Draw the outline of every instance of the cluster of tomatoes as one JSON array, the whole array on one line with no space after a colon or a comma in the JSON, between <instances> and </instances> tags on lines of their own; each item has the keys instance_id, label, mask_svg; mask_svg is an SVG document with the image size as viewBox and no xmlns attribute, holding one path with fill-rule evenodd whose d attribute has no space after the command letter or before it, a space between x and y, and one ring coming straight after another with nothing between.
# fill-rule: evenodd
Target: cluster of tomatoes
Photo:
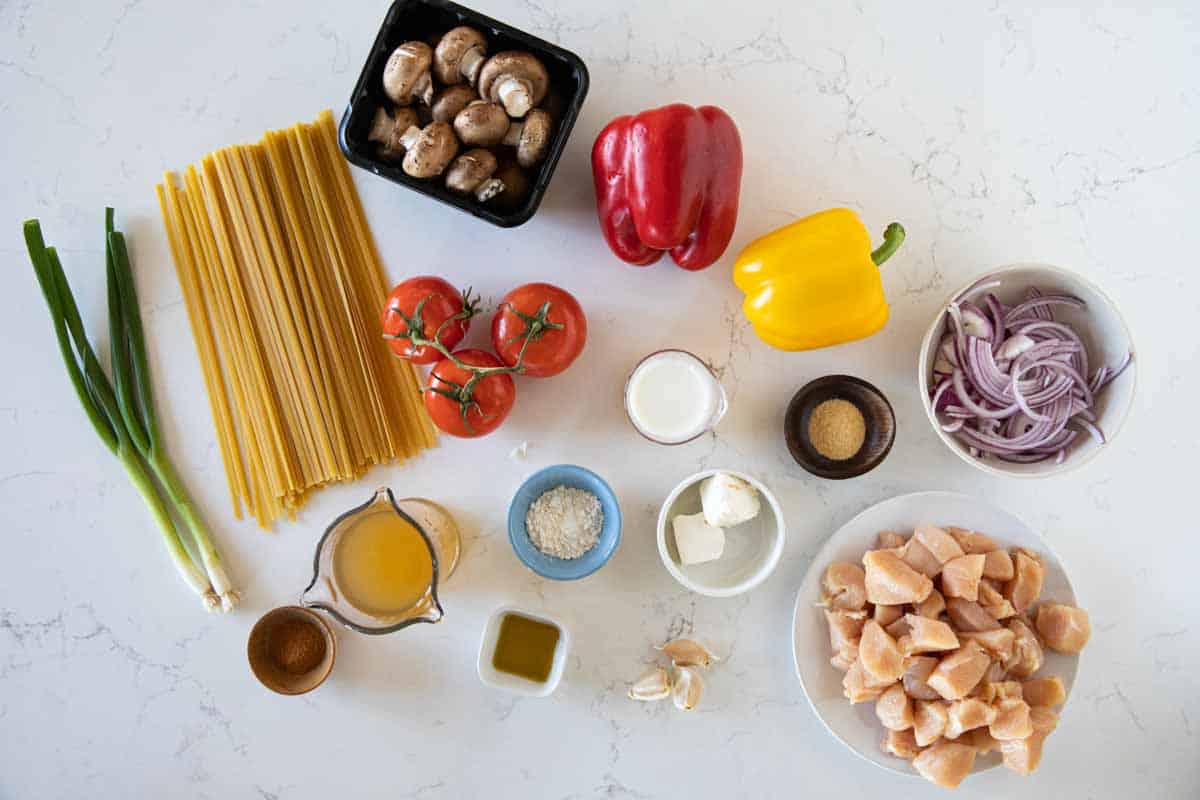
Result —
<instances>
[{"instance_id":1,"label":"cluster of tomatoes","mask_svg":"<svg viewBox=\"0 0 1200 800\"><path fill-rule=\"evenodd\" d=\"M416 276L397 285L390 293L382 314L384 336L395 355L417 364L433 364L427 387L423 391L424 404L436 427L453 436L476 437L491 433L503 423L516 399L514 376L549 377L563 372L583 350L587 336L586 316L577 300L569 292L547 283L530 283L512 290L501 299L491 324L492 352L470 348L455 350L467 334L472 318L479 313L478 299L436 276Z\"/></svg>"}]
</instances>

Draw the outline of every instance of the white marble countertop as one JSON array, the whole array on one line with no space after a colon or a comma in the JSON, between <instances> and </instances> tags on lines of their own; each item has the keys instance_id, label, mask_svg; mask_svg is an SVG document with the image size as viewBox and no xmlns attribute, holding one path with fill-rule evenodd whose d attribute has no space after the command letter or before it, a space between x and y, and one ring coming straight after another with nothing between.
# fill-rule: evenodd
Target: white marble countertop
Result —
<instances>
[{"instance_id":1,"label":"white marble countertop","mask_svg":"<svg viewBox=\"0 0 1200 800\"><path fill-rule=\"evenodd\" d=\"M412 464L318 493L298 521L266 534L232 518L197 359L155 205L153 182L211 149L344 105L387 4L379 2L60 3L0 2L0 103L5 111L0 364L0 494L5 568L0 587L0 798L647 797L939 797L939 790L874 769L828 736L806 703L792 668L789 639L794 594L820 542L861 508L902 492L943 488L972 493L1017 512L1043 531L1066 563L1095 629L1075 690L1040 771L1027 781L999 769L965 783L961 797L1196 797L1200 790L1200 546L1195 519L1197 338L1200 175L1200 16L1191 9L1034 11L1008 3L765 2L478 2L480 10L577 51L591 68L591 93L540 213L522 229L500 231L359 171L355 176L392 278L435 271L493 297L526 280L553 280L578 294L591 318L591 340L578 366L558 380L521 382L517 409L499 434L478 442L449 441ZM1037 483L993 479L964 467L930 431L915 389L916 344L938 304L955 285L990 267L1032 258L1076 268L1106 287L1124 311L1140 348L1139 394L1129 424L1107 453L1074 474ZM159 401L172 449L220 539L246 600L233 617L206 616L178 582L139 499L89 428L68 385L19 235L19 221L35 215L62 252L90 329L104 340L101 218L103 205L113 204L133 246ZM328 520L384 483L449 504L465 527L465 560L443 591L446 621L377 640L342 632L337 669L324 687L300 699L276 697L255 683L244 658L246 632L265 609L294 600L308 579L313 543ZM611 116L676 100L723 105L739 123L747 155L740 223L728 255L712 270L690 275L667 263L639 272L611 257L596 227L588 158L592 138ZM870 340L806 354L783 354L760 344L742 320L728 265L742 244L796 216L838 203L858 209L872 231L902 219L910 240L883 272L894 315L884 331ZM656 507L678 478L707 465L750 471L777 491L790 524L784 558L771 580L747 596L715 601L684 592L661 567L652 540ZM589 466L611 480L626 514L624 541L610 565L579 584L551 584L528 573L512 555L502 525L508 496L528 471L563 460ZM892 456L870 476L843 483L817 481L790 462L779 428L784 405L799 384L833 370L862 375L886 391L900 426ZM733 405L716 436L677 449L641 441L622 419L618 385L638 355L669 344L687 346L719 366ZM519 699L482 687L475 674L476 645L488 612L504 602L555 612L571 624L575 646L563 684L550 700ZM656 642L693 632L730 656L694 715L628 701L623 693ZM531 443L525 462L508 458L519 441Z\"/></svg>"}]
</instances>

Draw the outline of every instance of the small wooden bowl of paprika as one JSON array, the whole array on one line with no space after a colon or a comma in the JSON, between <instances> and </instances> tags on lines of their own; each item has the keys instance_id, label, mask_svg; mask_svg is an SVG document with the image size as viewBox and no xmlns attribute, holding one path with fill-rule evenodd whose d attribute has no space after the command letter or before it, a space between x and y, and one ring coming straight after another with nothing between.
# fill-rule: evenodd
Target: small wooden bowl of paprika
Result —
<instances>
[{"instance_id":1,"label":"small wooden bowl of paprika","mask_svg":"<svg viewBox=\"0 0 1200 800\"><path fill-rule=\"evenodd\" d=\"M828 375L809 382L794 395L785 413L784 430L787 446L794 460L807 471L820 477L837 480L856 477L872 470L886 458L894 442L896 424L893 409L884 395L873 385L861 379L846 375Z\"/></svg>"},{"instance_id":2,"label":"small wooden bowl of paprika","mask_svg":"<svg viewBox=\"0 0 1200 800\"><path fill-rule=\"evenodd\" d=\"M323 683L331 672L336 655L336 639L327 622L317 612L298 606L284 606L272 610L259 619L252 629L248 640L247 651L250 666L257 679L269 689L280 694L297 695L307 693Z\"/></svg>"}]
</instances>

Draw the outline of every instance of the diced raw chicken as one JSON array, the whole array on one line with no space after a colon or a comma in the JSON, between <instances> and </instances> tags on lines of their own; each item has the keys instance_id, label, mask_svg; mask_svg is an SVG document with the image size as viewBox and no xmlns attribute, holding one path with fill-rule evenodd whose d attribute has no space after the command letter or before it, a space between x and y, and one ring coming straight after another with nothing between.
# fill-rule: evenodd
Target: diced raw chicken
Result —
<instances>
[{"instance_id":1,"label":"diced raw chicken","mask_svg":"<svg viewBox=\"0 0 1200 800\"><path fill-rule=\"evenodd\" d=\"M847 562L836 562L829 565L823 577L820 604L826 607L848 610L858 610L863 608L867 601L867 592L865 586L865 574L862 568L855 564Z\"/></svg>"},{"instance_id":2,"label":"diced raw chicken","mask_svg":"<svg viewBox=\"0 0 1200 800\"><path fill-rule=\"evenodd\" d=\"M987 535L958 527L948 526L944 529L952 536L966 554L977 554L997 550L1000 546Z\"/></svg>"},{"instance_id":3,"label":"diced raw chicken","mask_svg":"<svg viewBox=\"0 0 1200 800\"><path fill-rule=\"evenodd\" d=\"M944 596L937 589L933 589L925 600L915 605L915 612L920 616L936 619L946 610L946 604Z\"/></svg>"},{"instance_id":4,"label":"diced raw chicken","mask_svg":"<svg viewBox=\"0 0 1200 800\"><path fill-rule=\"evenodd\" d=\"M1016 615L1016 611L1007 598L988 580L984 579L980 582L978 599L979 605L990 615L999 621Z\"/></svg>"},{"instance_id":5,"label":"diced raw chicken","mask_svg":"<svg viewBox=\"0 0 1200 800\"><path fill-rule=\"evenodd\" d=\"M1033 731L1030 736L1020 740L1003 741L1000 745L1004 766L1009 769L1022 775L1030 775L1040 763L1044 741L1057 725L1057 714L1050 709L1038 707L1032 709L1030 714Z\"/></svg>"},{"instance_id":6,"label":"diced raw chicken","mask_svg":"<svg viewBox=\"0 0 1200 800\"><path fill-rule=\"evenodd\" d=\"M985 681L980 684L977 694L978 699L989 704L993 704L999 701L1009 699L1023 699L1022 685L1016 681L999 681L995 682Z\"/></svg>"},{"instance_id":7,"label":"diced raw chicken","mask_svg":"<svg viewBox=\"0 0 1200 800\"><path fill-rule=\"evenodd\" d=\"M937 558L919 541L914 537L907 541L898 553L902 560L915 570L931 578L936 576L942 571L942 562Z\"/></svg>"},{"instance_id":8,"label":"diced raw chicken","mask_svg":"<svg viewBox=\"0 0 1200 800\"><path fill-rule=\"evenodd\" d=\"M1089 641L1091 632L1088 614L1085 610L1077 607L1053 603L1044 603L1038 607L1035 623L1038 632L1047 646L1058 652L1073 654L1079 653Z\"/></svg>"},{"instance_id":9,"label":"diced raw chicken","mask_svg":"<svg viewBox=\"0 0 1200 800\"><path fill-rule=\"evenodd\" d=\"M928 597L933 588L932 581L911 568L894 553L886 550L865 552L862 560L866 567L865 575L866 597L872 604L899 605L910 603L919 603Z\"/></svg>"},{"instance_id":10,"label":"diced raw chicken","mask_svg":"<svg viewBox=\"0 0 1200 800\"><path fill-rule=\"evenodd\" d=\"M1066 699L1066 693L1064 685L1059 677L1051 676L1027 681L1022 684L1022 693L1025 700L1032 706L1049 706L1062 705Z\"/></svg>"},{"instance_id":11,"label":"diced raw chicken","mask_svg":"<svg viewBox=\"0 0 1200 800\"><path fill-rule=\"evenodd\" d=\"M926 681L937 665L938 659L932 656L910 656L906 661L906 668L902 680L905 692L915 700L939 700L940 696L936 691L929 687Z\"/></svg>"},{"instance_id":12,"label":"diced raw chicken","mask_svg":"<svg viewBox=\"0 0 1200 800\"><path fill-rule=\"evenodd\" d=\"M825 609L824 614L828 624L831 649L835 652L839 651L846 642L856 642L861 635L866 616L864 611L848 611L836 609Z\"/></svg>"},{"instance_id":13,"label":"diced raw chicken","mask_svg":"<svg viewBox=\"0 0 1200 800\"><path fill-rule=\"evenodd\" d=\"M842 671L846 671L857 661L859 649L858 644L858 639L853 641L843 644L830 659L831 664Z\"/></svg>"},{"instance_id":14,"label":"diced raw chicken","mask_svg":"<svg viewBox=\"0 0 1200 800\"><path fill-rule=\"evenodd\" d=\"M937 560L943 564L952 559L965 554L963 549L953 537L943 529L933 526L918 526L915 530L913 539L921 543Z\"/></svg>"},{"instance_id":15,"label":"diced raw chicken","mask_svg":"<svg viewBox=\"0 0 1200 800\"><path fill-rule=\"evenodd\" d=\"M900 731L889 730L881 743L881 747L884 752L902 759L911 760L919 754L920 749L917 745L912 728Z\"/></svg>"},{"instance_id":16,"label":"diced raw chicken","mask_svg":"<svg viewBox=\"0 0 1200 800\"><path fill-rule=\"evenodd\" d=\"M1007 671L1002 662L997 661L993 661L984 675L983 682L990 683L996 683L1006 680L1008 677Z\"/></svg>"},{"instance_id":17,"label":"diced raw chicken","mask_svg":"<svg viewBox=\"0 0 1200 800\"><path fill-rule=\"evenodd\" d=\"M949 704L941 700L929 701L919 701L915 702L914 717L914 734L917 745L923 747L930 745L941 737L947 725Z\"/></svg>"},{"instance_id":18,"label":"diced raw chicken","mask_svg":"<svg viewBox=\"0 0 1200 800\"><path fill-rule=\"evenodd\" d=\"M1012 558L1009 553L1003 550L994 550L985 553L985 562L983 572L983 576L990 579L1005 581L1012 579L1015 573Z\"/></svg>"},{"instance_id":19,"label":"diced raw chicken","mask_svg":"<svg viewBox=\"0 0 1200 800\"><path fill-rule=\"evenodd\" d=\"M956 650L943 657L926 682L946 700L961 699L971 692L983 677L991 662L989 654L977 643L969 641Z\"/></svg>"},{"instance_id":20,"label":"diced raw chicken","mask_svg":"<svg viewBox=\"0 0 1200 800\"><path fill-rule=\"evenodd\" d=\"M885 628L892 623L901 618L904 614L904 607L900 605L880 605L874 606L873 619Z\"/></svg>"},{"instance_id":21,"label":"diced raw chicken","mask_svg":"<svg viewBox=\"0 0 1200 800\"><path fill-rule=\"evenodd\" d=\"M844 695L853 704L877 699L890 682L879 683L863 668L861 659L856 659L848 669L843 679Z\"/></svg>"},{"instance_id":22,"label":"diced raw chicken","mask_svg":"<svg viewBox=\"0 0 1200 800\"><path fill-rule=\"evenodd\" d=\"M906 541L906 537L901 533L893 531L882 531L877 534L877 540L876 549L890 549L903 547Z\"/></svg>"},{"instance_id":23,"label":"diced raw chicken","mask_svg":"<svg viewBox=\"0 0 1200 800\"><path fill-rule=\"evenodd\" d=\"M1022 613L1036 601L1041 592L1044 578L1044 568L1041 562L1027 550L1017 550L1014 555L1014 577L1004 584L1003 592L1018 613Z\"/></svg>"},{"instance_id":24,"label":"diced raw chicken","mask_svg":"<svg viewBox=\"0 0 1200 800\"><path fill-rule=\"evenodd\" d=\"M952 650L960 646L959 640L952 628L945 623L934 619L909 614L905 617L911 632L900 641L901 650L907 655L918 653Z\"/></svg>"},{"instance_id":25,"label":"diced raw chicken","mask_svg":"<svg viewBox=\"0 0 1200 800\"><path fill-rule=\"evenodd\" d=\"M985 558L984 554L958 556L945 563L941 576L941 590L946 597L956 597L976 602L978 598L978 588L982 575Z\"/></svg>"},{"instance_id":26,"label":"diced raw chicken","mask_svg":"<svg viewBox=\"0 0 1200 800\"><path fill-rule=\"evenodd\" d=\"M1001 741L1024 739L1033 733L1030 712L1030 706L1022 698L1008 698L999 700L995 704L996 713L994 721L989 725L989 731L994 738Z\"/></svg>"},{"instance_id":27,"label":"diced raw chicken","mask_svg":"<svg viewBox=\"0 0 1200 800\"><path fill-rule=\"evenodd\" d=\"M977 751L971 746L948 741L941 741L920 753L912 762L915 769L926 779L943 788L956 788L972 770Z\"/></svg>"},{"instance_id":28,"label":"diced raw chicken","mask_svg":"<svg viewBox=\"0 0 1200 800\"><path fill-rule=\"evenodd\" d=\"M884 629L891 636L898 640L910 632L910 628L907 620L902 617L887 625Z\"/></svg>"},{"instance_id":29,"label":"diced raw chicken","mask_svg":"<svg viewBox=\"0 0 1200 800\"><path fill-rule=\"evenodd\" d=\"M1023 679L1032 676L1042 665L1044 658L1044 654L1041 644L1036 635L1020 617L1015 617L1007 623L1007 628L1015 634L1014 647L1012 657L1004 662L1005 668L1012 677Z\"/></svg>"},{"instance_id":30,"label":"diced raw chicken","mask_svg":"<svg viewBox=\"0 0 1200 800\"><path fill-rule=\"evenodd\" d=\"M976 602L959 598L946 598L947 612L955 628L960 631L980 631L993 630L1001 627L999 622Z\"/></svg>"},{"instance_id":31,"label":"diced raw chicken","mask_svg":"<svg viewBox=\"0 0 1200 800\"><path fill-rule=\"evenodd\" d=\"M904 671L903 656L895 640L874 620L868 620L864 625L859 647L859 658L865 670L876 683L890 684L899 680Z\"/></svg>"},{"instance_id":32,"label":"diced raw chicken","mask_svg":"<svg viewBox=\"0 0 1200 800\"><path fill-rule=\"evenodd\" d=\"M977 728L991 725L997 714L997 710L987 703L975 698L965 698L951 704L948 710L948 720L943 736L948 739L957 739L966 731Z\"/></svg>"},{"instance_id":33,"label":"diced raw chicken","mask_svg":"<svg viewBox=\"0 0 1200 800\"><path fill-rule=\"evenodd\" d=\"M876 701L875 708L876 715L885 728L895 731L905 730L913 727L913 710L911 701L905 692L902 684L896 683L886 689Z\"/></svg>"},{"instance_id":34,"label":"diced raw chicken","mask_svg":"<svg viewBox=\"0 0 1200 800\"><path fill-rule=\"evenodd\" d=\"M975 748L978 754L986 754L1000 748L1000 742L994 738L986 728L976 728L965 733L959 740L962 744L967 744Z\"/></svg>"},{"instance_id":35,"label":"diced raw chicken","mask_svg":"<svg viewBox=\"0 0 1200 800\"><path fill-rule=\"evenodd\" d=\"M976 632L962 632L958 637L964 641L975 641L985 649L994 660L1004 661L1012 657L1016 634L1012 631L1001 627L995 630Z\"/></svg>"}]
</instances>

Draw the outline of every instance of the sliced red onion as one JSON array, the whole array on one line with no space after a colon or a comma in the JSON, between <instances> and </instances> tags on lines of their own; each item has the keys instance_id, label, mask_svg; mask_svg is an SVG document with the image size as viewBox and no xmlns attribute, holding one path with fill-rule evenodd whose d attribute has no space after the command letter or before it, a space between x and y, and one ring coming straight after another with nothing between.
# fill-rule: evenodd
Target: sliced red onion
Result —
<instances>
[{"instance_id":1,"label":"sliced red onion","mask_svg":"<svg viewBox=\"0 0 1200 800\"><path fill-rule=\"evenodd\" d=\"M960 368L954 370L951 377L952 383L961 405L979 417L995 419L1001 419L1009 417L1019 409L1016 403L997 409L990 409L976 402L970 397L965 384L964 371Z\"/></svg>"},{"instance_id":2,"label":"sliced red onion","mask_svg":"<svg viewBox=\"0 0 1200 800\"><path fill-rule=\"evenodd\" d=\"M967 336L990 340L993 335L993 326L979 307L971 303L962 303L960 308L963 330Z\"/></svg>"},{"instance_id":3,"label":"sliced red onion","mask_svg":"<svg viewBox=\"0 0 1200 800\"><path fill-rule=\"evenodd\" d=\"M1035 341L1029 336L1022 334L1016 334L1004 340L996 352L996 358L999 360L1012 360L1036 345Z\"/></svg>"}]
</instances>

